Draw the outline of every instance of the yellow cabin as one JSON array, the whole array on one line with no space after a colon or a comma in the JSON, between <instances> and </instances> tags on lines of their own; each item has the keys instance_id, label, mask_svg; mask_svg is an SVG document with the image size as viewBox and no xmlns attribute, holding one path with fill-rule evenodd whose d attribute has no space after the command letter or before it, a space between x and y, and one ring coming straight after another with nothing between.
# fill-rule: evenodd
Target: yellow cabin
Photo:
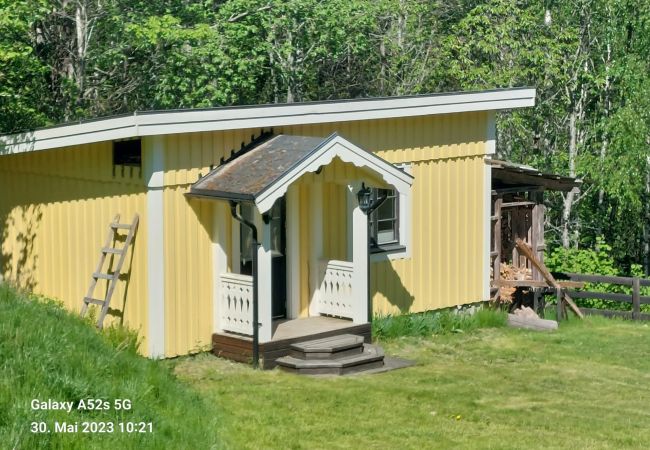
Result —
<instances>
[{"instance_id":1,"label":"yellow cabin","mask_svg":"<svg viewBox=\"0 0 650 450\"><path fill-rule=\"evenodd\" d=\"M335 330L348 329L369 338L371 315L420 312L489 299L490 265L491 166L484 162L495 150L495 111L534 105L535 89L514 89L387 98L138 113L0 137L0 277L19 286L62 301L70 310L80 310L109 224L117 213L127 223L137 213L141 221L111 301L107 323L118 321L140 332L143 353L152 357L171 357L208 349L236 359L250 358L252 337L255 331L266 367L281 353L281 343L303 335L324 336ZM98 280L97 292L107 287ZM259 326L254 331L254 308Z\"/></svg>"}]
</instances>

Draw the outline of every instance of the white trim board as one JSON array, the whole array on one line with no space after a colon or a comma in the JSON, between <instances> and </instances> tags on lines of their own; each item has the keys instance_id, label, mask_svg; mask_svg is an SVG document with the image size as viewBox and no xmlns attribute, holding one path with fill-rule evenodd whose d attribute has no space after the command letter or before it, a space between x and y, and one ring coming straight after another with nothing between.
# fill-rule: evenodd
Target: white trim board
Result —
<instances>
[{"instance_id":1,"label":"white trim board","mask_svg":"<svg viewBox=\"0 0 650 450\"><path fill-rule=\"evenodd\" d=\"M492 224L491 220L492 210L492 166L485 162L484 167L483 194L483 247L482 251L484 264L483 273L482 300L486 300L490 299L491 274L490 274L492 265L491 250L491 244ZM491 158L496 152L496 120L494 112L489 112L486 127L486 158Z\"/></svg>"},{"instance_id":2,"label":"white trim board","mask_svg":"<svg viewBox=\"0 0 650 450\"><path fill-rule=\"evenodd\" d=\"M536 90L532 88L516 88L488 91L452 93L388 98L366 99L274 105L267 105L205 109L192 109L177 111L136 113L132 115L106 118L75 124L65 125L22 133L0 136L0 155L50 149L110 140L167 134L241 129L377 119L421 116L478 111L491 111L534 106Z\"/></svg>"},{"instance_id":3,"label":"white trim board","mask_svg":"<svg viewBox=\"0 0 650 450\"><path fill-rule=\"evenodd\" d=\"M147 262L148 272L147 276L148 294L148 353L151 358L161 358L165 356L165 290L164 213L163 179L164 163L164 141L161 136L156 136L146 143L147 161L146 171L147 175L147 191L146 195L147 209Z\"/></svg>"}]
</instances>

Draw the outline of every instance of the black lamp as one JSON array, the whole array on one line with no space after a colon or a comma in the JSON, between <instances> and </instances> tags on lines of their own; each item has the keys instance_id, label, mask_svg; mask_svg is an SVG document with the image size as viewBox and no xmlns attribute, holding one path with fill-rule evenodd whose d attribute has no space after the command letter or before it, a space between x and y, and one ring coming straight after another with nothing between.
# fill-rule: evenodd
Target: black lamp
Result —
<instances>
[{"instance_id":1,"label":"black lamp","mask_svg":"<svg viewBox=\"0 0 650 450\"><path fill-rule=\"evenodd\" d=\"M362 188L358 191L357 196L359 206L362 212L367 215L371 212L372 202L372 194L371 189L365 186L365 183L362 183Z\"/></svg>"}]
</instances>

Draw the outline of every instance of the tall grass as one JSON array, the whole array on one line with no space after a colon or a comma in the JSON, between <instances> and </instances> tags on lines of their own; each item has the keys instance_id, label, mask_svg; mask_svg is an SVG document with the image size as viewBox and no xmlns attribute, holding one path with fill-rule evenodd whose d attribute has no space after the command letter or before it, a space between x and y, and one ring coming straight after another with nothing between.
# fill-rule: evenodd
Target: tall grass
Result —
<instances>
[{"instance_id":1,"label":"tall grass","mask_svg":"<svg viewBox=\"0 0 650 450\"><path fill-rule=\"evenodd\" d=\"M220 413L194 391L177 380L165 365L136 354L137 342L133 333L114 327L103 334L51 301L41 300L22 294L0 284L0 440L2 448L17 449L135 448L142 449L183 448L220 448L218 429ZM104 422L152 422L153 433L54 433L54 421L61 423ZM73 402L76 408L81 400L100 399L113 403L117 399L128 399L133 403L130 411L103 410L87 411L75 409L71 412L32 410L30 403L33 399ZM31 433L32 422L44 422L50 431L45 433Z\"/></svg>"},{"instance_id":2,"label":"tall grass","mask_svg":"<svg viewBox=\"0 0 650 450\"><path fill-rule=\"evenodd\" d=\"M437 311L413 314L380 316L375 318L372 324L374 337L383 340L392 339L402 336L412 336L421 337L436 334L445 334L471 331L480 328L498 327L505 326L507 317L505 312L486 308L482 308L471 314L466 312L453 310Z\"/></svg>"}]
</instances>

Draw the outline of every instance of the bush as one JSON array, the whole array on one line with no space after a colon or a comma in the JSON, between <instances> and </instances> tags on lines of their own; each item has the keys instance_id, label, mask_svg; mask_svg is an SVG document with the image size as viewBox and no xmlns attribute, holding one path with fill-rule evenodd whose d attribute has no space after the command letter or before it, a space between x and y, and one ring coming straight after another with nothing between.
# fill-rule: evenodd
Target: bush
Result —
<instances>
[{"instance_id":1,"label":"bush","mask_svg":"<svg viewBox=\"0 0 650 450\"><path fill-rule=\"evenodd\" d=\"M612 247L607 244L602 237L598 237L595 249L556 248L549 254L545 255L545 264L552 272L561 272L615 276L620 275L621 271L617 268L614 260L611 255ZM597 299L575 299L578 306L590 308L617 310L630 310L630 304L621 302ZM610 293L622 293L631 294L632 287L606 283L586 283L584 289L590 291ZM643 272L641 266L633 264L630 276L642 276ZM650 288L642 288L642 295L650 295ZM649 305L643 305L642 309L647 310Z\"/></svg>"}]
</instances>

